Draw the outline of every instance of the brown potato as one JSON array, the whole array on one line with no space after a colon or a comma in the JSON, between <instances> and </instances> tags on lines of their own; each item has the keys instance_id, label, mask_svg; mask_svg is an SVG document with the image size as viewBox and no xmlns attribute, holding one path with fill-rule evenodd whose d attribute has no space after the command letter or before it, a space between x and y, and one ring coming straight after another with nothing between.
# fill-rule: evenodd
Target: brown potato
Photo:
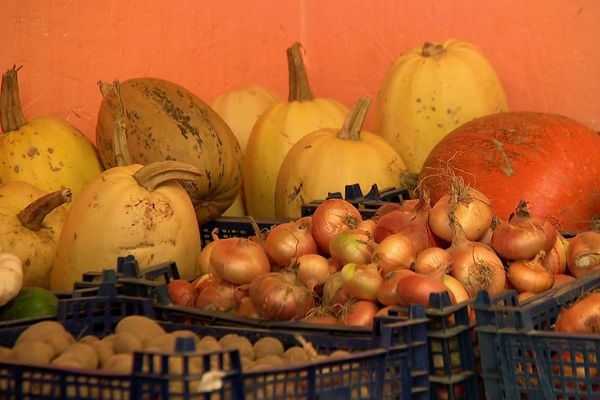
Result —
<instances>
[{"instance_id":1,"label":"brown potato","mask_svg":"<svg viewBox=\"0 0 600 400\"><path fill-rule=\"evenodd\" d=\"M135 351L142 350L143 346L139 338L131 334L126 332L118 333L114 337L112 344L112 349L115 354L119 354L124 353L131 354Z\"/></svg>"},{"instance_id":2,"label":"brown potato","mask_svg":"<svg viewBox=\"0 0 600 400\"><path fill-rule=\"evenodd\" d=\"M33 324L29 327L23 331L17 339L15 343L16 344L27 342L37 341L41 340L50 335L55 334L61 334L65 332L64 328L59 322L53 321L44 321Z\"/></svg>"},{"instance_id":3,"label":"brown potato","mask_svg":"<svg viewBox=\"0 0 600 400\"><path fill-rule=\"evenodd\" d=\"M50 363L54 356L55 350L49 344L39 341L27 341L15 345L13 349L13 360L20 363L44 365Z\"/></svg>"}]
</instances>

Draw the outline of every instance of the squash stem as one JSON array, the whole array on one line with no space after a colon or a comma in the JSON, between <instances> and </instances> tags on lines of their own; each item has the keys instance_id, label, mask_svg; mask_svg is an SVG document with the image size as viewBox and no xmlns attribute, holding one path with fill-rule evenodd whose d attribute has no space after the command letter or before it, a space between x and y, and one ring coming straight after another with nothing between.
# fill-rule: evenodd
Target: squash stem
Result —
<instances>
[{"instance_id":1,"label":"squash stem","mask_svg":"<svg viewBox=\"0 0 600 400\"><path fill-rule=\"evenodd\" d=\"M202 172L197 168L189 164L177 161L169 161L164 161L154 162L147 165L138 170L133 176L139 185L150 191L154 191L159 186L165 182L175 180L193 181L202 176Z\"/></svg>"},{"instance_id":2,"label":"squash stem","mask_svg":"<svg viewBox=\"0 0 600 400\"><path fill-rule=\"evenodd\" d=\"M55 209L60 206L71 201L72 194L70 189L63 189L44 195L27 206L27 207L17 214L17 216L23 227L36 232L43 228L43 221L48 214Z\"/></svg>"},{"instance_id":3,"label":"squash stem","mask_svg":"<svg viewBox=\"0 0 600 400\"><path fill-rule=\"evenodd\" d=\"M422 53L421 51L423 57L433 57L438 56L442 54L446 51L443 45L444 44L435 44L428 42L427 42L423 45L422 49Z\"/></svg>"},{"instance_id":4,"label":"squash stem","mask_svg":"<svg viewBox=\"0 0 600 400\"><path fill-rule=\"evenodd\" d=\"M115 80L111 85L100 81L98 84L101 92L104 97L114 93L117 99L119 109L115 117L115 130L112 143L114 159L117 166L132 165L132 160L128 148L126 132L126 109L121 94L119 81Z\"/></svg>"},{"instance_id":5,"label":"squash stem","mask_svg":"<svg viewBox=\"0 0 600 400\"><path fill-rule=\"evenodd\" d=\"M21 106L17 72L21 67L14 66L3 74L0 92L0 116L1 114L0 124L3 132L8 132L15 131L27 124L27 122L23 114Z\"/></svg>"},{"instance_id":6,"label":"squash stem","mask_svg":"<svg viewBox=\"0 0 600 400\"><path fill-rule=\"evenodd\" d=\"M310 101L314 99L308 80L307 74L300 49L301 49L300 43L294 43L291 47L287 49L288 70L289 76L289 95L288 100L289 102L296 101Z\"/></svg>"},{"instance_id":7,"label":"squash stem","mask_svg":"<svg viewBox=\"0 0 600 400\"><path fill-rule=\"evenodd\" d=\"M341 139L359 141L360 139L360 133L362 129L367 111L371 103L371 97L365 96L359 100L349 113L340 132L336 136Z\"/></svg>"}]
</instances>

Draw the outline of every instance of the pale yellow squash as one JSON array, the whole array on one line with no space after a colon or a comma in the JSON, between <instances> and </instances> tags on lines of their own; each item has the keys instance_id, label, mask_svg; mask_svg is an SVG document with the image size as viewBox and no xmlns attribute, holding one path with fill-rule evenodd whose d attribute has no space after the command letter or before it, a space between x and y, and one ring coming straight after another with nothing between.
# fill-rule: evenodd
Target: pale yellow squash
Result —
<instances>
[{"instance_id":1,"label":"pale yellow squash","mask_svg":"<svg viewBox=\"0 0 600 400\"><path fill-rule=\"evenodd\" d=\"M231 129L235 135L240 145L243 155L245 152L248 138L254 125L262 113L277 103L281 101L278 95L263 86L257 85L250 85L245 87L228 91L219 95L213 102L211 106L213 110L219 114ZM225 216L243 216L247 215L244 200L243 187L232 204L223 214Z\"/></svg>"},{"instance_id":2,"label":"pale yellow squash","mask_svg":"<svg viewBox=\"0 0 600 400\"><path fill-rule=\"evenodd\" d=\"M95 147L85 135L64 121L56 118L39 117L26 120L22 113L19 95L17 68L12 68L3 75L0 102L1 126L4 133L0 135L0 182L24 181L47 192L53 192L63 188L69 188L75 198L84 186L102 171L102 165Z\"/></svg>"},{"instance_id":3,"label":"pale yellow squash","mask_svg":"<svg viewBox=\"0 0 600 400\"><path fill-rule=\"evenodd\" d=\"M280 102L262 114L254 126L248 141L243 167L243 181L247 212L253 217L262 218L273 218L275 214L275 189L277 177L282 162L288 151L296 142L309 133L325 128L341 128L348 110L345 106L334 100L322 98L314 98L309 87L305 69L300 52L300 45L296 43L288 51L288 64L290 72L290 93L288 102Z\"/></svg>"},{"instance_id":4,"label":"pale yellow squash","mask_svg":"<svg viewBox=\"0 0 600 400\"><path fill-rule=\"evenodd\" d=\"M63 206L72 199L69 189L62 189L50 194L26 182L14 181L0 185L0 248L5 252L11 253L20 259L23 266L23 286L31 286L49 288L50 284L50 272L61 230L67 214L67 209Z\"/></svg>"},{"instance_id":5,"label":"pale yellow squash","mask_svg":"<svg viewBox=\"0 0 600 400\"><path fill-rule=\"evenodd\" d=\"M115 268L119 256L134 255L142 268L164 262L175 261L183 277L191 277L197 273L200 248L200 238L193 205L187 192L176 180L193 180L201 173L197 168L176 161L153 162L144 167L139 164L113 167L105 171L87 186L73 203L63 227L52 269L51 280L51 289L55 291L72 291L74 281L79 280L84 272Z\"/></svg>"},{"instance_id":6,"label":"pale yellow squash","mask_svg":"<svg viewBox=\"0 0 600 400\"><path fill-rule=\"evenodd\" d=\"M451 39L439 44L426 43L422 48L413 48L405 52L392 64L381 83L376 105L375 122L375 132L387 140L399 153L406 164L410 172L419 173L424 162L431 150L444 136L455 128L475 118L482 116L507 110L507 101L503 87L491 64L481 52L472 44L458 40Z\"/></svg>"},{"instance_id":7,"label":"pale yellow squash","mask_svg":"<svg viewBox=\"0 0 600 400\"><path fill-rule=\"evenodd\" d=\"M361 99L349 114L345 124L341 130L328 128L313 132L299 140L290 150L283 161L277 180L275 201L277 217L300 218L302 204L315 200L324 200L329 192L344 192L345 185L357 183L363 188L368 190L373 184L377 184L380 189L392 187L398 188L402 187L402 178L406 168L400 156L389 143L376 134L361 129L371 100L366 97Z\"/></svg>"}]
</instances>

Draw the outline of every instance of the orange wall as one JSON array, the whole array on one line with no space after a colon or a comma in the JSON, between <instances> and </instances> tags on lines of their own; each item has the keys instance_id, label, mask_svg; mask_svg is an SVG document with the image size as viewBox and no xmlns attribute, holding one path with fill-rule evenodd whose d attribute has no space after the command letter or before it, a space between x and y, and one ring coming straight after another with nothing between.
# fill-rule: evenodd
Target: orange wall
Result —
<instances>
[{"instance_id":1,"label":"orange wall","mask_svg":"<svg viewBox=\"0 0 600 400\"><path fill-rule=\"evenodd\" d=\"M0 6L0 69L6 70L14 64L23 66L19 76L25 116L50 115L65 118L93 139L97 112L101 98L95 82L141 76L154 76L178 82L209 102L218 94L228 89L252 83L270 87L283 97L287 96L287 73L285 49L296 40L304 44L307 67L314 93L319 96L336 98L349 106L366 94L376 96L379 83L391 62L406 48L452 37L473 42L487 55L504 83L511 108L560 113L576 119L593 129L600 130L600 0L214 0L87 0L3 0Z\"/></svg>"}]
</instances>

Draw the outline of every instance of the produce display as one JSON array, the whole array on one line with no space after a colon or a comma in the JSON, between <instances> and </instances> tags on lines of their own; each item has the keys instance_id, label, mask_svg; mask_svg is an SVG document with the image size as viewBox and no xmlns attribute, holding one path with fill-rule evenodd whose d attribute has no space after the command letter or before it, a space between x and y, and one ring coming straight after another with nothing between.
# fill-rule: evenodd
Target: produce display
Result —
<instances>
[{"instance_id":1,"label":"produce display","mask_svg":"<svg viewBox=\"0 0 600 400\"><path fill-rule=\"evenodd\" d=\"M416 199L384 208L371 219L363 220L358 210L344 199L329 199L320 204L313 215L277 225L267 232L259 232L251 238L217 238L204 248L199 257L201 275L193 281L175 280L168 284L173 303L197 308L264 320L292 320L322 324L370 326L374 315L387 312L388 307L421 304L429 306L429 294L447 291L453 304L473 299L482 289L494 296L511 289L517 290L522 299L547 290L577 276L591 273L600 263L595 254L600 248L592 239L597 233L588 231L568 240L548 221L535 215L526 201L519 202L509 220L498 218L485 195L456 177L453 181L451 194L441 197L431 208L426 190Z\"/></svg>"},{"instance_id":2,"label":"produce display","mask_svg":"<svg viewBox=\"0 0 600 400\"><path fill-rule=\"evenodd\" d=\"M600 135L565 115L527 111L509 111L501 82L486 57L472 44L453 39L408 50L393 63L382 80L375 106L373 132L364 128L371 99L363 96L350 111L336 99L313 97L299 42L287 49L289 96L285 102L270 90L257 84L222 92L210 105L182 86L168 80L148 76L99 84L102 97L98 113L95 145L69 124L56 118L25 119L20 104L16 66L3 74L0 102L0 322L56 316L60 296L69 296L82 275L113 268L118 257L133 256L141 268L174 262L181 276L166 277L169 300L180 310L198 309L251 321L283 321L312 328L370 332L378 315L398 319L414 303L431 309L462 304L464 313L429 321L442 331L461 318L465 332L473 334L475 297L501 298L514 289L516 304L536 295L537 301L595 273L600 267L600 185ZM300 336L295 347L271 337L253 341L242 335L198 335L190 329L166 333L159 321L139 316L123 318L112 335L75 337L56 321L43 321L26 329L12 348L0 347L0 362L131 373L135 351L170 353L178 336L192 338L198 355L232 348L240 351L243 373L258 374L287 366L352 357L347 351L320 353ZM431 353L418 367L432 375L431 396L445 397L468 387L465 379L447 375L464 368L458 336L444 342L431 337L420 344ZM560 312L552 329L561 333L598 334L597 293L587 293ZM361 187L399 188L407 194L401 203L385 203L366 217L351 202L331 195L353 182ZM235 237L213 230L211 243L201 246L200 229L222 215L247 216L254 230L248 237ZM359 373L348 374L354 380L351 398L372 398ZM550 349L555 360L578 360L577 355ZM302 204L316 204L312 215L302 212ZM263 390L250 395L269 398L274 394ZM574 377L575 365L559 372ZM183 374L202 370L193 364ZM469 365L475 381L477 367Z\"/></svg>"}]
</instances>

